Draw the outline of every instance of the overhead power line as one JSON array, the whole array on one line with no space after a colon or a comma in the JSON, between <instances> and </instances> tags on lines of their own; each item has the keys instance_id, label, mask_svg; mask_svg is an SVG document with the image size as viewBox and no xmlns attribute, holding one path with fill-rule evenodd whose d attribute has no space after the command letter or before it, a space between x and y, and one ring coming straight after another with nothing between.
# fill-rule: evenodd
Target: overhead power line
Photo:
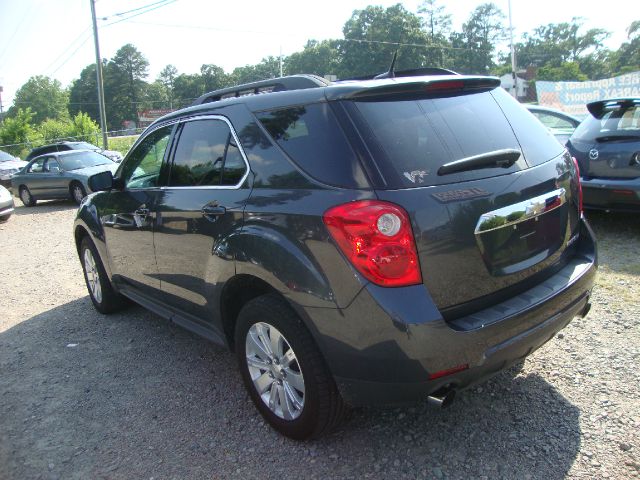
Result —
<instances>
[{"instance_id":1,"label":"overhead power line","mask_svg":"<svg viewBox=\"0 0 640 480\"><path fill-rule=\"evenodd\" d=\"M139 16L152 11L171 4L176 2L178 0L164 0L161 2L157 2L154 4L150 4L152 8L147 8L147 9L126 17L104 25L102 25L103 28L123 22L135 17ZM141 7L135 10L139 10L147 7Z\"/></svg>"},{"instance_id":2,"label":"overhead power line","mask_svg":"<svg viewBox=\"0 0 640 480\"><path fill-rule=\"evenodd\" d=\"M159 0L159 1L148 4L144 6L129 10L102 17L101 20L107 20L112 17L116 16L120 17L130 13L139 11L159 4L163 4L169 2L169 0Z\"/></svg>"}]
</instances>

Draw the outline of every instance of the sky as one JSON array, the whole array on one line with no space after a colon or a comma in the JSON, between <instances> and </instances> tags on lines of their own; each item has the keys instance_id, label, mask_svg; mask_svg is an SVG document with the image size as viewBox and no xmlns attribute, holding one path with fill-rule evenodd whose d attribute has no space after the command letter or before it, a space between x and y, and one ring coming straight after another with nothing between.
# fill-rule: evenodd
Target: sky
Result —
<instances>
[{"instance_id":1,"label":"sky","mask_svg":"<svg viewBox=\"0 0 640 480\"><path fill-rule=\"evenodd\" d=\"M399 2L395 0L326 0L322 2L302 0L237 0L230 2L215 0L178 0L127 20L121 19L139 12L116 15L154 3L159 0L96 0L101 57L110 59L123 44L132 43L150 61L149 80L154 80L167 63L175 65L180 73L197 73L202 64L217 64L230 73L235 67L258 63L263 57L285 55L301 50L308 39L342 38L342 28L355 9L362 9L371 4L387 7ZM3 88L2 101L5 111L11 105L16 90L32 76L43 75L58 79L65 87L78 77L82 69L96 60L91 25L90 0L0 0L0 84ZM609 0L605 3L599 0L511 0L512 15L515 39L541 25L568 21L575 16L583 17L586 28L602 28L612 33L605 46L615 50L626 38L625 30L632 21L640 19L640 3L632 0ZM452 15L454 29L458 29L482 0L443 0L439 3ZM416 12L422 0L409 0L401 3L410 11ZM509 0L493 0L507 15Z\"/></svg>"}]
</instances>

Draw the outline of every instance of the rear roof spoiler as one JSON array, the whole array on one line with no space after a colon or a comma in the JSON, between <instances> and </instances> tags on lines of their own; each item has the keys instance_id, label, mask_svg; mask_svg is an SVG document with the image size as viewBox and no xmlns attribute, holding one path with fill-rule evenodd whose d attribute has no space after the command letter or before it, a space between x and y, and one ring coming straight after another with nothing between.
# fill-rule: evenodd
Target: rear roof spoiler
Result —
<instances>
[{"instance_id":1,"label":"rear roof spoiler","mask_svg":"<svg viewBox=\"0 0 640 480\"><path fill-rule=\"evenodd\" d=\"M391 82L387 81L378 85L363 86L362 88L356 88L339 96L339 98L350 99L362 99L393 95L408 96L414 95L441 96L456 94L476 93L482 91L488 91L500 86L500 79L493 77L449 76L442 78L424 78L420 80L406 81L398 80Z\"/></svg>"},{"instance_id":2,"label":"rear roof spoiler","mask_svg":"<svg viewBox=\"0 0 640 480\"><path fill-rule=\"evenodd\" d=\"M612 109L628 108L635 105L640 107L640 98L620 98L618 99L610 99L593 102L587 104L587 108L591 115L597 119L600 119L604 115L605 111Z\"/></svg>"}]
</instances>

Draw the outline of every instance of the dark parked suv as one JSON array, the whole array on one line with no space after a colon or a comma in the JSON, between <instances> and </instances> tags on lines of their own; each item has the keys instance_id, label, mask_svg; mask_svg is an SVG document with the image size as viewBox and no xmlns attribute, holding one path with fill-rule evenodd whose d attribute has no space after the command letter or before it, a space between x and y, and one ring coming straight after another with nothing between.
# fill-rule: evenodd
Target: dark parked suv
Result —
<instances>
[{"instance_id":1,"label":"dark parked suv","mask_svg":"<svg viewBox=\"0 0 640 480\"><path fill-rule=\"evenodd\" d=\"M324 434L341 420L346 405L397 404L426 400L442 405L450 403L456 391L484 379L530 354L576 317L586 315L597 265L594 237L582 214L580 182L575 162L543 126L501 88L496 78L449 75L433 75L331 83L312 76L287 77L218 91L201 97L195 105L159 119L143 133L115 173L105 172L90 178L92 190L103 190L83 200L73 230L91 299L98 310L106 314L123 306L125 297L207 338L235 350L243 380L257 408L270 424L287 436L300 439Z\"/></svg>"}]
</instances>

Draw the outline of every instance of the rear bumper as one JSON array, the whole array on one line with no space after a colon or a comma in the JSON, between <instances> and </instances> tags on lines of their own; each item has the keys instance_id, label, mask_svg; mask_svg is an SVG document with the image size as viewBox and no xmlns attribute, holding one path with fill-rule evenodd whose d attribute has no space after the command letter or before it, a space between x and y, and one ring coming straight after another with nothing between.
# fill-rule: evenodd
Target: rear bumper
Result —
<instances>
[{"instance_id":1,"label":"rear bumper","mask_svg":"<svg viewBox=\"0 0 640 480\"><path fill-rule=\"evenodd\" d=\"M345 400L354 405L401 404L424 400L430 394L442 388L462 389L479 382L525 357L545 343L577 316L585 315L589 307L589 298L595 278L597 261L593 235L587 224L583 221L577 255L568 265L551 278L521 295L455 322L446 322L433 303L426 288L422 285L396 289L367 286L346 309L338 310L307 308L305 312L312 324L321 349ZM432 374L467 364L467 370L429 380Z\"/></svg>"},{"instance_id":2,"label":"rear bumper","mask_svg":"<svg viewBox=\"0 0 640 480\"><path fill-rule=\"evenodd\" d=\"M592 178L590 179L582 179L583 201L585 208L606 210L625 211L640 211L640 179L604 179Z\"/></svg>"}]
</instances>

